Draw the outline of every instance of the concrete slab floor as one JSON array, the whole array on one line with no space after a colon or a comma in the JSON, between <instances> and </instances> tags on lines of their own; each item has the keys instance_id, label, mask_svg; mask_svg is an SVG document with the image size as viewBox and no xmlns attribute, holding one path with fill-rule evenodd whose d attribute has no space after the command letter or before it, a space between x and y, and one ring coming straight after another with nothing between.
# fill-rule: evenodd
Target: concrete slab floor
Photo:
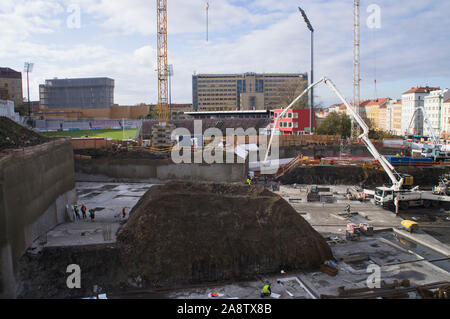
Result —
<instances>
[{"instance_id":1,"label":"concrete slab floor","mask_svg":"<svg viewBox=\"0 0 450 319\"><path fill-rule=\"evenodd\" d=\"M87 218L59 225L47 233L45 246L62 246L81 245L100 244L114 242L116 233L122 219L120 215L123 207L127 207L127 215L138 201L152 185L139 183L108 183L86 182L77 182L76 187L78 198L78 205L80 209L83 204L89 209L95 209L95 221L92 223L87 212Z\"/></svg>"}]
</instances>

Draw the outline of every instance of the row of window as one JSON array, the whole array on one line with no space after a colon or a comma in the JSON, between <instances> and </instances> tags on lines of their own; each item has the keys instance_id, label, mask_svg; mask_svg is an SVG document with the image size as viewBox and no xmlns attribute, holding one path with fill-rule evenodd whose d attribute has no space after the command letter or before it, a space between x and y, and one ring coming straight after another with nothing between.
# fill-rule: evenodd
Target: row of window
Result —
<instances>
[{"instance_id":1,"label":"row of window","mask_svg":"<svg viewBox=\"0 0 450 319\"><path fill-rule=\"evenodd\" d=\"M279 125L280 128L298 128L298 123L296 122L280 122Z\"/></svg>"}]
</instances>

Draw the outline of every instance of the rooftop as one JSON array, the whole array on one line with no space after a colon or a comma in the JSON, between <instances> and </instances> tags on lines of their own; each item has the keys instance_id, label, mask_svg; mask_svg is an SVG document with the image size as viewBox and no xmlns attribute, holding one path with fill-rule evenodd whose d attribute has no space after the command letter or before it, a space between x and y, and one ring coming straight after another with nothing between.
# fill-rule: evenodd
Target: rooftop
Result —
<instances>
[{"instance_id":1,"label":"rooftop","mask_svg":"<svg viewBox=\"0 0 450 319\"><path fill-rule=\"evenodd\" d=\"M21 72L18 72L10 68L6 68L0 67L0 78L10 78L21 79L22 77Z\"/></svg>"},{"instance_id":2,"label":"rooftop","mask_svg":"<svg viewBox=\"0 0 450 319\"><path fill-rule=\"evenodd\" d=\"M431 87L428 86L424 87L420 87L412 88L409 90L403 93L404 94L421 93L428 93L432 91L440 90L440 87Z\"/></svg>"}]
</instances>

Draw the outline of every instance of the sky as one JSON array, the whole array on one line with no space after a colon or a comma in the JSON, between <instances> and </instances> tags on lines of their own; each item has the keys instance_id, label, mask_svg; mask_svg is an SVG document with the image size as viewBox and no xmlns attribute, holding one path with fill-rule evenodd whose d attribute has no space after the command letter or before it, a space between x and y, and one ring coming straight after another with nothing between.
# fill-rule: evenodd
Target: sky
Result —
<instances>
[{"instance_id":1,"label":"sky","mask_svg":"<svg viewBox=\"0 0 450 319\"><path fill-rule=\"evenodd\" d=\"M168 60L175 67L172 82L172 103L192 103L192 74L197 73L305 73L310 71L310 33L298 10L298 5L304 9L314 28L314 76L316 80L324 76L331 78L349 101L353 95L353 35L352 0L209 0L209 41L206 41L206 0L168 0ZM30 88L31 100L39 100L39 85L44 83L46 78L109 77L115 79L115 103L122 105L157 102L157 75L156 0L1 0L0 13L0 66L22 71L24 62L34 62L34 69L30 76ZM450 0L395 0L361 0L361 99L371 99L379 97L401 98L401 94L412 87L424 85L450 88L450 44L448 40ZM317 104L327 106L340 101L324 85L315 91Z\"/></svg>"}]
</instances>

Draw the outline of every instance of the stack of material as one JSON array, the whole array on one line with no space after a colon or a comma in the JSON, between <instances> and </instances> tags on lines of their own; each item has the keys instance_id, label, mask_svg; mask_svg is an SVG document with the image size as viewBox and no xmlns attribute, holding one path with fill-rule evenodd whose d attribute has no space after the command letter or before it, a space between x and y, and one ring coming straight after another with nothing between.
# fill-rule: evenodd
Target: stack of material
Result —
<instances>
[{"instance_id":1,"label":"stack of material","mask_svg":"<svg viewBox=\"0 0 450 319\"><path fill-rule=\"evenodd\" d=\"M130 276L141 276L149 286L157 286L253 278L255 275L273 273L283 270L305 270L319 268L324 261L332 258L331 250L323 237L318 233L282 198L261 187L242 185L175 182L164 185L152 187L141 199L132 211L128 222L118 233L118 244L122 255L121 259Z\"/></svg>"},{"instance_id":2,"label":"stack of material","mask_svg":"<svg viewBox=\"0 0 450 319\"><path fill-rule=\"evenodd\" d=\"M171 134L175 127L174 125L170 124L163 125L159 124L160 125L153 125L152 128L152 145L155 147L169 147L173 145L174 144L172 140L171 139Z\"/></svg>"}]
</instances>

